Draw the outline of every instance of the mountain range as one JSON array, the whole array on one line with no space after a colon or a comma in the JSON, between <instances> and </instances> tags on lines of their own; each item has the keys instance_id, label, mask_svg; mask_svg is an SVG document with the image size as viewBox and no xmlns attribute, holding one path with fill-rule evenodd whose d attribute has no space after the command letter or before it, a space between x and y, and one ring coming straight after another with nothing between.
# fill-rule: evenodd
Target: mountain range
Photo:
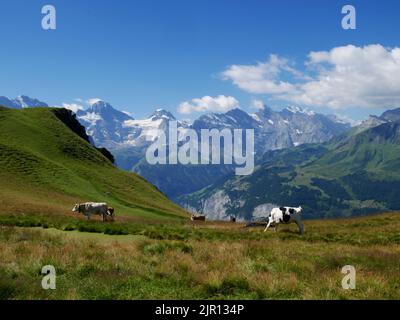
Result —
<instances>
[{"instance_id":1,"label":"mountain range","mask_svg":"<svg viewBox=\"0 0 400 320\"><path fill-rule=\"evenodd\" d=\"M37 99L33 98L31 98L25 95L22 95L12 99L4 96L0 96L0 106L2 106L15 109L19 109L37 107L48 107L48 104Z\"/></svg>"},{"instance_id":2,"label":"mountain range","mask_svg":"<svg viewBox=\"0 0 400 320\"><path fill-rule=\"evenodd\" d=\"M138 173L154 184L169 197L173 198L199 190L216 181L233 170L233 165L149 165L145 158L146 149L156 138L157 130L167 131L170 121L177 121L178 127L191 128L199 132L203 129L255 129L255 148L256 158L260 157L267 151L288 148L306 143L324 142L350 129L350 124L343 121L333 116L327 116L298 108L290 107L277 112L266 106L254 114L250 114L240 109L234 109L224 113L212 113L201 116L192 122L179 121L168 110L158 109L147 118L138 120L123 112L119 111L104 101L98 101L85 110L78 110L77 119L87 128L87 132L97 146L105 147L111 151L115 157L116 163L120 168Z\"/></svg>"},{"instance_id":3,"label":"mountain range","mask_svg":"<svg viewBox=\"0 0 400 320\"><path fill-rule=\"evenodd\" d=\"M157 130L167 131L170 121L177 121L173 114L163 109L158 109L145 119L135 119L125 112L120 111L104 101L97 101L84 110L77 110L76 115L78 120L85 128L91 142L98 147L104 147L110 150L114 156L116 165L122 169L137 172L154 184L167 195L173 198L196 191L212 183L233 170L233 166L223 165L182 166L178 165L149 165L145 158L146 149L156 138ZM257 160L267 151L293 147L306 143L315 143L327 141L336 136L350 129L350 124L331 115L324 115L296 107L289 107L277 111L265 106L254 114L250 114L240 109L234 109L224 113L213 113L202 115L191 123L183 121L178 121L178 127L192 128L199 132L203 129L255 129L255 151ZM20 109L30 107L49 106L45 102L22 95L14 99L0 96L0 104L7 107Z\"/></svg>"},{"instance_id":4,"label":"mountain range","mask_svg":"<svg viewBox=\"0 0 400 320\"><path fill-rule=\"evenodd\" d=\"M296 107L288 107L278 111L265 106L254 114L250 114L241 109L234 109L224 113L212 113L203 115L191 122L179 121L168 110L158 109L145 119L136 119L103 101L97 101L85 110L77 110L76 117L85 128L90 142L95 145L109 149L115 158L115 162L120 168L136 172L158 187L162 192L189 210L206 214L213 219L227 219L234 214L238 219L249 220L264 214L270 207L283 204L296 206L301 204L305 209L305 217L328 217L358 214L382 210L399 209L395 194L390 190L397 188L398 124L400 120L400 109L386 111L380 116L372 116L355 127L335 116L319 114L309 110ZM156 138L157 130L167 131L170 121L178 121L178 127L191 128L198 132L202 129L255 129L255 152L256 168L251 176L235 176L232 165L149 165L145 158L146 149ZM25 96L14 99L0 97L0 103L8 107L20 109L48 104ZM113 160L106 150L98 149Z\"/></svg>"},{"instance_id":5,"label":"mountain range","mask_svg":"<svg viewBox=\"0 0 400 320\"><path fill-rule=\"evenodd\" d=\"M331 115L324 115L305 110L299 108L289 107L279 111L275 111L265 105L264 108L252 115L238 108L224 113L211 113L201 116L192 123L178 121L178 127L192 128L198 131L202 129L254 129L256 133L257 152L262 153L266 151L291 147L306 143L323 142L350 129L350 124ZM163 109L158 109L150 115L147 119L137 120L127 114L116 109L106 102L98 101L86 110L79 110L76 117L87 129L88 134L92 137L96 145L108 147L114 149L130 147L137 148L151 143L154 139L145 140L146 136L152 136L157 129L166 130L170 121L176 121L176 119L170 112Z\"/></svg>"},{"instance_id":6,"label":"mountain range","mask_svg":"<svg viewBox=\"0 0 400 320\"><path fill-rule=\"evenodd\" d=\"M211 185L192 194L179 197L178 203L192 211L204 213L212 219L227 219L232 215L244 220L249 220L265 215L272 207L284 205L293 206L301 205L304 210L304 215L309 218L352 216L366 213L400 209L400 201L398 195L400 184L400 109L386 111L379 117L373 116L358 126L324 143L306 144L297 147L266 152L252 175L243 177L228 175Z\"/></svg>"},{"instance_id":7,"label":"mountain range","mask_svg":"<svg viewBox=\"0 0 400 320\"><path fill-rule=\"evenodd\" d=\"M120 168L138 173L155 185L163 192L171 198L175 199L180 196L197 191L215 182L233 171L233 165L149 165L145 158L145 153L149 145L156 139L158 130L168 131L170 121L178 121L178 127L192 128L199 132L203 129L254 129L255 135L255 152L256 164L266 151L293 147L306 143L313 143L324 142L350 129L350 124L332 115L324 115L296 107L287 107L277 112L266 106L252 115L241 109L234 109L224 113L213 113L202 115L191 123L177 120L172 113L163 109L156 109L147 119L135 119L127 113L120 111L104 101L97 101L84 110L76 110L76 116L79 122L84 126L92 144L110 150L114 157L116 165ZM49 106L45 103L25 96L21 96L14 99L0 96L0 105L19 109L28 107Z\"/></svg>"}]
</instances>

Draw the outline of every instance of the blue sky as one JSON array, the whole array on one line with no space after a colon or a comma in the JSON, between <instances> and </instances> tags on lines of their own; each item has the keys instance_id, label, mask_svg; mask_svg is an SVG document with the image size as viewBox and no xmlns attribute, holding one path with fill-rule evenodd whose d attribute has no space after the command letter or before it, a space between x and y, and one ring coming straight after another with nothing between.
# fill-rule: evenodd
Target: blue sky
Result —
<instances>
[{"instance_id":1,"label":"blue sky","mask_svg":"<svg viewBox=\"0 0 400 320\"><path fill-rule=\"evenodd\" d=\"M156 108L163 107L177 114L177 108L182 102L206 96L216 97L222 95L235 98L243 109L249 110L253 100L261 100L275 107L293 104L308 106L304 101L293 97L291 102L274 94L243 89L243 85L235 85L236 78L222 79L221 74L232 65L256 66L258 62L267 64L271 54L276 54L299 72L307 72L304 64L310 51L328 52L332 49L350 44L360 48L372 44L379 44L386 48L394 48L400 45L400 1L386 1L284 0L279 1L243 0L171 0L167 1L87 0L8 1L3 0L0 4L2 15L0 22L0 37L1 41L0 60L2 75L0 79L0 94L12 97L23 94L39 98L54 106L72 102L76 99L101 98L139 118L146 116ZM309 105L312 110L342 114L356 118L383 111L375 104L363 100L360 107L344 105L348 99L342 98L340 107L332 110L320 105ZM45 31L41 28L41 7L46 4L55 5L57 12L57 30ZM341 7L346 4L353 4L357 11L357 30L343 30L341 26ZM381 108L397 107L397 86L390 92L378 92L373 94L388 97L383 103L391 103ZM272 79L277 83L281 81L295 81L291 72L286 79L282 72L282 79ZM190 118L196 114L182 114L182 118Z\"/></svg>"}]
</instances>

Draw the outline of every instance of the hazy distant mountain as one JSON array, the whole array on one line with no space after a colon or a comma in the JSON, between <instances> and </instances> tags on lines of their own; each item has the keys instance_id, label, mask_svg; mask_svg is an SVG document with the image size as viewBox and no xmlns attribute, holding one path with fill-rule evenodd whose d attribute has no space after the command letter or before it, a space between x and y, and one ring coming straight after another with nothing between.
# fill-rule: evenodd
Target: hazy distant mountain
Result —
<instances>
[{"instance_id":1,"label":"hazy distant mountain","mask_svg":"<svg viewBox=\"0 0 400 320\"><path fill-rule=\"evenodd\" d=\"M396 122L400 121L400 108L398 108L396 109L388 110L383 113L379 118L382 120L387 121Z\"/></svg>"},{"instance_id":2,"label":"hazy distant mountain","mask_svg":"<svg viewBox=\"0 0 400 320\"><path fill-rule=\"evenodd\" d=\"M342 121L334 117L315 113L315 112L295 107L289 107L279 111L275 111L265 106L264 108L252 116L258 121L259 125L257 138L257 144L263 153L269 150L273 150L292 147L307 143L315 143L327 141L335 136L339 135L350 129L350 124Z\"/></svg>"},{"instance_id":3,"label":"hazy distant mountain","mask_svg":"<svg viewBox=\"0 0 400 320\"><path fill-rule=\"evenodd\" d=\"M47 107L49 106L45 103L37 99L34 99L24 95L21 95L16 98L12 99L9 98L4 96L0 96L0 105L3 106L11 108L18 109L33 107Z\"/></svg>"},{"instance_id":4,"label":"hazy distant mountain","mask_svg":"<svg viewBox=\"0 0 400 320\"><path fill-rule=\"evenodd\" d=\"M237 108L221 114L213 113L207 114L201 116L193 122L192 128L197 130L206 129L219 129L219 130L228 128L229 129L253 129L259 127L260 123L243 110Z\"/></svg>"}]
</instances>

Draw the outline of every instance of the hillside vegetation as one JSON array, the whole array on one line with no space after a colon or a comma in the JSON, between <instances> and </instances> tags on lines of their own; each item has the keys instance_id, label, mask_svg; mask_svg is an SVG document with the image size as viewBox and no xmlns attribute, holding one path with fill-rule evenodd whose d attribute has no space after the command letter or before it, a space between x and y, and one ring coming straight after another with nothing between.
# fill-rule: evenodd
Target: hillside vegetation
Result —
<instances>
[{"instance_id":1,"label":"hillside vegetation","mask_svg":"<svg viewBox=\"0 0 400 320\"><path fill-rule=\"evenodd\" d=\"M142 178L135 174L119 170L111 163L109 154L104 150L97 150L80 136L79 131L85 131L72 115L64 116L62 121L58 109L42 108L16 110L0 107L0 215L15 215L19 216L23 214L56 215L72 215L71 210L74 203L88 201L106 202L111 206L115 207L117 216L129 217L133 219L178 219L187 217L187 213L170 201L156 188ZM75 133L70 129L75 126Z\"/></svg>"},{"instance_id":2,"label":"hillside vegetation","mask_svg":"<svg viewBox=\"0 0 400 320\"><path fill-rule=\"evenodd\" d=\"M243 224L221 223L180 223L154 224L124 223L112 225L113 230L127 235L104 235L106 224L96 221L69 222L69 231L62 231L64 221L42 222L44 228L18 227L14 225L34 225L36 216L19 220L0 220L0 299L240 299L400 299L400 214L385 214L377 216L341 220L305 221L306 234L302 237L298 234L295 225L282 226L278 232L262 232L263 228L244 228ZM57 275L57 290L46 290L41 289L41 267L49 264L55 267ZM344 276L341 272L344 265L353 265L356 270L356 290L344 290L340 284Z\"/></svg>"}]
</instances>

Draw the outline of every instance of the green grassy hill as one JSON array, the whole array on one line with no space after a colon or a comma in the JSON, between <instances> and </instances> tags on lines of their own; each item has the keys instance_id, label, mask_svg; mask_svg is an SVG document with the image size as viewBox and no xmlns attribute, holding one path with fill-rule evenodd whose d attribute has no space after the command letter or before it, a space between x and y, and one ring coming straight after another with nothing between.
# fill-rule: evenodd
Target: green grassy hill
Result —
<instances>
[{"instance_id":1,"label":"green grassy hill","mask_svg":"<svg viewBox=\"0 0 400 320\"><path fill-rule=\"evenodd\" d=\"M17 214L72 215L71 210L74 203L88 201L97 201L106 202L111 206L115 207L117 216L130 217L140 219L156 219L181 218L186 217L187 213L173 203L157 189L138 175L119 170L98 150L69 128L71 124L79 128L79 123L70 115L63 123L57 115L60 109L44 108L17 110L0 107L0 215Z\"/></svg>"}]
</instances>

